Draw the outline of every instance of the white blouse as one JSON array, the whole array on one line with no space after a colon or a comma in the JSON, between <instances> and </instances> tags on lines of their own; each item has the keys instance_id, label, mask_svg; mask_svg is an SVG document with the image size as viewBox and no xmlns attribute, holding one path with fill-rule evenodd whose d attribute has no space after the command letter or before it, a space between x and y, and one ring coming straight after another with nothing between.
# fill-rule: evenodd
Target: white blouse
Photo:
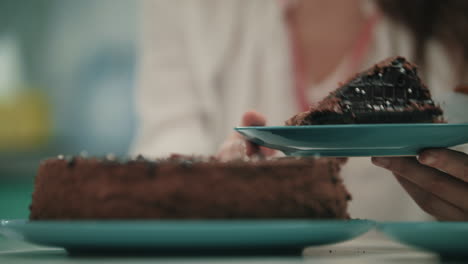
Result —
<instances>
[{"instance_id":1,"label":"white blouse","mask_svg":"<svg viewBox=\"0 0 468 264\"><path fill-rule=\"evenodd\" d=\"M255 109L268 117L268 125L282 125L285 120L299 111L294 94L289 41L282 10L276 1L266 0L251 0L247 1L233 0L151 0L143 4L143 24L139 73L136 95L139 117L139 127L131 152L151 157L163 156L173 153L212 155L240 121L242 115L246 110ZM342 171L342 176L353 197L350 207L351 217L381 220L420 220L429 218L412 200L390 173L371 164L370 158L350 158ZM408 32L384 18L379 21L374 30L371 48L361 69L368 68L376 62L391 56L400 55L413 59L412 43ZM423 78L431 89L435 98L450 99L450 92L455 86L453 70L444 51L438 43L432 41L429 46L428 66L423 73ZM334 73L320 85L320 91L337 87L337 83L349 77ZM317 95L309 95L312 102L326 96L327 92ZM458 99L463 97L451 96Z\"/></svg>"}]
</instances>

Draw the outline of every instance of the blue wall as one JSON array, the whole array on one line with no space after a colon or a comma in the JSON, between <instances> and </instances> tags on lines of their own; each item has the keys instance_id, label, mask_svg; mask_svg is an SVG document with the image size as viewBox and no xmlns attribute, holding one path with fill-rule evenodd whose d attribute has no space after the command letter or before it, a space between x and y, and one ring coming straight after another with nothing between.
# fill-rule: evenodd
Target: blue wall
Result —
<instances>
[{"instance_id":1,"label":"blue wall","mask_svg":"<svg viewBox=\"0 0 468 264\"><path fill-rule=\"evenodd\" d=\"M125 155L132 139L136 123L133 98L133 91L135 80L135 63L137 54L138 8L139 1L128 0L3 0L0 3L0 37L7 36L15 39L19 52L19 60L21 67L19 86L38 91L47 99L51 126L50 140L45 144L26 150L0 150L0 218L23 218L27 217L34 176L40 160L60 154L77 154L84 150L90 155L103 155L107 153Z\"/></svg>"}]
</instances>

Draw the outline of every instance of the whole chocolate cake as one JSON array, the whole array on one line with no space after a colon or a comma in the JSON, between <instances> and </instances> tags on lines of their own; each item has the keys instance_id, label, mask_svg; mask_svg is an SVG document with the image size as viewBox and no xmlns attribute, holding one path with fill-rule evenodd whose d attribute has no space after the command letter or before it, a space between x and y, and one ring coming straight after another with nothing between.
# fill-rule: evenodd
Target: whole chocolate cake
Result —
<instances>
[{"instance_id":1,"label":"whole chocolate cake","mask_svg":"<svg viewBox=\"0 0 468 264\"><path fill-rule=\"evenodd\" d=\"M314 107L307 111L299 114L286 121L286 125L309 125L332 124L354 124L377 123L421 123L442 122L442 111L439 106L435 105L428 89L422 82L417 72L417 67L402 57L393 57L377 64L368 70L358 74L342 85Z\"/></svg>"},{"instance_id":2,"label":"whole chocolate cake","mask_svg":"<svg viewBox=\"0 0 468 264\"><path fill-rule=\"evenodd\" d=\"M348 219L347 204L350 197L339 176L340 161L336 159L284 158L269 160L221 162L213 158L204 159L195 157L173 156L166 159L148 160L140 156L133 160L120 161L113 158L105 159L75 157L71 158L60 157L47 160L41 163L35 183L30 216L30 220L77 219L215 219L326 218Z\"/></svg>"}]
</instances>

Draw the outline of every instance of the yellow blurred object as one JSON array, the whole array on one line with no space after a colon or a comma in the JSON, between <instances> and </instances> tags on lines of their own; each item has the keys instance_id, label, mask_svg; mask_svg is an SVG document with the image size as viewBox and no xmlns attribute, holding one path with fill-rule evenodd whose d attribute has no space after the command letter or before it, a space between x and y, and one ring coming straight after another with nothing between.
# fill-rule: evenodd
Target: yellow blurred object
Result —
<instances>
[{"instance_id":1,"label":"yellow blurred object","mask_svg":"<svg viewBox=\"0 0 468 264\"><path fill-rule=\"evenodd\" d=\"M37 90L25 89L20 89L20 91L13 96L0 100L0 151L19 152L33 150L45 145L50 137L51 128L50 111L48 102L43 93Z\"/></svg>"}]
</instances>

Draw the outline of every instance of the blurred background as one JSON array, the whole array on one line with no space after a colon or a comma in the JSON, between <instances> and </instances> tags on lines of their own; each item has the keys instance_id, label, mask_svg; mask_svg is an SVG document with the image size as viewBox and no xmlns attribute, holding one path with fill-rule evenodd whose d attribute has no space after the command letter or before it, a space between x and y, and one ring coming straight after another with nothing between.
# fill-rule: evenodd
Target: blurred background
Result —
<instances>
[{"instance_id":1,"label":"blurred background","mask_svg":"<svg viewBox=\"0 0 468 264\"><path fill-rule=\"evenodd\" d=\"M27 218L34 178L38 165L42 159L59 155L76 155L85 152L90 156L102 156L111 153L118 156L126 155L137 125L133 96L138 37L140 0L0 0L0 219L13 218ZM448 36L446 42L457 41L463 44L463 51L468 53L468 40L464 38L467 24L465 9L461 8L463 1L446 1L444 5L452 12L442 9L437 20L420 12L429 6L434 13L437 9L436 0L430 1L379 0L389 10L395 11L393 21L403 20L400 6L408 2L412 11L404 15L417 21L441 21L441 37ZM467 96L445 92L438 99L442 104L450 122L467 122L466 108ZM420 34L420 28L414 27L414 34ZM442 78L444 85L451 82ZM439 77L445 75L446 66ZM464 53L464 60L468 60L468 56Z\"/></svg>"},{"instance_id":2,"label":"blurred background","mask_svg":"<svg viewBox=\"0 0 468 264\"><path fill-rule=\"evenodd\" d=\"M103 155L110 153L117 155L126 155L134 130L136 120L133 108L132 91L134 84L137 32L137 16L139 1L129 0L0 0L0 7L0 218L27 218L34 177L40 160L60 154L67 155L78 154L85 150L89 155Z\"/></svg>"}]
</instances>

